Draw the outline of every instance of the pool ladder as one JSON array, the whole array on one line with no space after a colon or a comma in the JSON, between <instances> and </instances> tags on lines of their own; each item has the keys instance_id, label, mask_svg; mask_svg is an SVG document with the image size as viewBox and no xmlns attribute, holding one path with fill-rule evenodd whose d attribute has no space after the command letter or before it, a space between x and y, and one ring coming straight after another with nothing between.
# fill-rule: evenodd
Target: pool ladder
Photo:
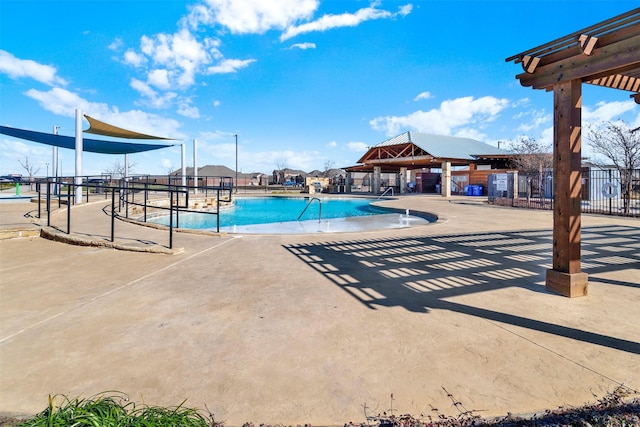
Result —
<instances>
[{"instance_id":1,"label":"pool ladder","mask_svg":"<svg viewBox=\"0 0 640 427\"><path fill-rule=\"evenodd\" d=\"M299 216L297 220L299 221L302 217L313 201L318 201L319 205L319 215L318 222L321 222L322 212L322 202L319 198L315 197L314 196L307 204Z\"/></svg>"},{"instance_id":2,"label":"pool ladder","mask_svg":"<svg viewBox=\"0 0 640 427\"><path fill-rule=\"evenodd\" d=\"M390 191L392 196L394 196L394 189L393 187L389 187L376 199L379 200L384 196Z\"/></svg>"}]
</instances>

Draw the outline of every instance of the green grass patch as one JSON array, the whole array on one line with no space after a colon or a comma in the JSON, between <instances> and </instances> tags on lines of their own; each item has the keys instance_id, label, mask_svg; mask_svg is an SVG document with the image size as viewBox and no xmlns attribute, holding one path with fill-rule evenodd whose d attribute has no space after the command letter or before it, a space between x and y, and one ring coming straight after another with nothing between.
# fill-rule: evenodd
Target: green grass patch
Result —
<instances>
[{"instance_id":1,"label":"green grass patch","mask_svg":"<svg viewBox=\"0 0 640 427\"><path fill-rule=\"evenodd\" d=\"M49 396L47 408L35 416L18 424L18 427L162 427L174 426L193 427L210 427L216 425L212 414L189 408L183 406L185 402L173 408L169 408L143 405L139 406L129 401L126 395L118 393L104 393L88 399L71 399L63 395Z\"/></svg>"}]
</instances>

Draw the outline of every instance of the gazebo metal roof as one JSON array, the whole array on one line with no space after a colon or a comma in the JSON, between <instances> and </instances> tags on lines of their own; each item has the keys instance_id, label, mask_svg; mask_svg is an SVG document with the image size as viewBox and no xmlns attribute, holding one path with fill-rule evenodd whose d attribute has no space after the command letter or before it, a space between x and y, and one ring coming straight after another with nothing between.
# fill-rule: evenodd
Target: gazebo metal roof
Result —
<instances>
[{"instance_id":1,"label":"gazebo metal roof","mask_svg":"<svg viewBox=\"0 0 640 427\"><path fill-rule=\"evenodd\" d=\"M504 158L510 156L510 152L470 138L436 135L408 131L384 141L372 147L359 159L357 163L364 163L366 167L371 164L391 166L393 170L401 166L412 167L418 167L439 166L444 160L449 161L454 165L466 165L480 158ZM359 167L353 167L349 170L354 170Z\"/></svg>"}]
</instances>

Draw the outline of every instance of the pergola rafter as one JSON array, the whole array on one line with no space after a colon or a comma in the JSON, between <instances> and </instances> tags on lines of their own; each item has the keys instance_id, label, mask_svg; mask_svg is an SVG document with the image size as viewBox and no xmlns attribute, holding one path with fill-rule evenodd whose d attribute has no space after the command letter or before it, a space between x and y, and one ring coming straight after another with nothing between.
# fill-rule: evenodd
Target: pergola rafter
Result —
<instances>
[{"instance_id":1,"label":"pergola rafter","mask_svg":"<svg viewBox=\"0 0 640 427\"><path fill-rule=\"evenodd\" d=\"M516 76L523 86L550 91L560 82L578 80L584 83L633 92L630 96L640 104L640 7L631 11L513 56L506 59L507 63L512 61L522 64L524 72Z\"/></svg>"},{"instance_id":2,"label":"pergola rafter","mask_svg":"<svg viewBox=\"0 0 640 427\"><path fill-rule=\"evenodd\" d=\"M628 12L510 57L505 61L523 64L524 73L515 76L523 86L554 92L554 230L552 269L547 271L546 286L551 291L570 297L586 295L588 283L587 274L582 272L580 263L581 227L581 137L582 83L632 92L631 97L640 105L640 7Z\"/></svg>"}]
</instances>

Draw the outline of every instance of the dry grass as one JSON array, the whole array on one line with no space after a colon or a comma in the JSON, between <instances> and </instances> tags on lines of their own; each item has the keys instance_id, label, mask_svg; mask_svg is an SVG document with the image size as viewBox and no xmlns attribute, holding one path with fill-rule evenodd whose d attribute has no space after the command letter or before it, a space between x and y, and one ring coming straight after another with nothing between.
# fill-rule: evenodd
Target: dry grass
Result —
<instances>
[{"instance_id":1,"label":"dry grass","mask_svg":"<svg viewBox=\"0 0 640 427\"><path fill-rule=\"evenodd\" d=\"M365 405L364 422L358 423L347 422L343 427L531 427L535 426L554 427L640 427L640 392L621 385L612 392L601 398L597 398L597 402L579 407L560 407L554 410L547 410L542 413L528 416L516 416L510 413L503 417L481 418L475 410L469 410L450 393L443 388L459 413L455 416L445 415L432 406L430 414L410 415L390 415L384 413L371 416L367 414ZM34 422L38 416L50 415L50 406L41 413L28 419L0 416L0 427L14 427L43 425ZM214 420L213 415L180 406L181 410L191 419L195 418L198 426L202 423L210 427L224 427L224 422ZM179 417L166 419L161 423L143 423L146 427L173 426L182 426L184 420ZM55 423L60 427L102 426L107 424L97 423L85 424L71 421L67 424ZM157 412L175 414L175 410L165 410L161 408L152 408ZM259 423L258 427L285 427L284 424L271 425ZM241 427L255 427L255 423L246 423ZM112 396L101 397L113 401ZM391 408L393 408L393 395L391 395ZM111 425L129 427L124 425L108 423ZM125 400L123 405L132 405ZM311 427L308 423L303 427ZM390 409L392 413L397 411Z\"/></svg>"}]
</instances>

